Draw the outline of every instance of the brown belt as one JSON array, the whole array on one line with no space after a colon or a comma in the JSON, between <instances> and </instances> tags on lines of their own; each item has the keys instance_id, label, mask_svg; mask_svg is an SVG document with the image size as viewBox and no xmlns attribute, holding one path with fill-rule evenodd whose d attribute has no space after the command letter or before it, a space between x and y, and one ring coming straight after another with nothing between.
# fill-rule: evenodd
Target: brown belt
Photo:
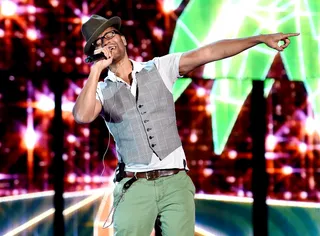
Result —
<instances>
[{"instance_id":1,"label":"brown belt","mask_svg":"<svg viewBox=\"0 0 320 236\"><path fill-rule=\"evenodd\" d=\"M124 172L126 173L126 177L132 177L136 176L138 178L144 178L148 180L154 180L160 178L158 177L162 177L174 175L181 171L184 171L184 169L164 169L162 170L156 170L145 172Z\"/></svg>"}]
</instances>

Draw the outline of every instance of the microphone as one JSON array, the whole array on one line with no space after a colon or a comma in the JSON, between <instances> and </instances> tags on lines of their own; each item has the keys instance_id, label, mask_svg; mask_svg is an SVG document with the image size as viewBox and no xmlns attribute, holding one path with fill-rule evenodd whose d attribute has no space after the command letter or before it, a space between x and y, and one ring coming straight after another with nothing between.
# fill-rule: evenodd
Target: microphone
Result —
<instances>
[{"instance_id":1,"label":"microphone","mask_svg":"<svg viewBox=\"0 0 320 236\"><path fill-rule=\"evenodd\" d=\"M95 54L87 57L85 60L86 63L91 63L98 60L103 59L107 59L105 56L102 52Z\"/></svg>"}]
</instances>

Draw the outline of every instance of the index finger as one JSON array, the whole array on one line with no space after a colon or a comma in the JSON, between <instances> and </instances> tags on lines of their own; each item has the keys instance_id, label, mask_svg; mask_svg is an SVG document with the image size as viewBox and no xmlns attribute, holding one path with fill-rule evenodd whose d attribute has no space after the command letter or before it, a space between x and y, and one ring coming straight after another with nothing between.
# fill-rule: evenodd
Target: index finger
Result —
<instances>
[{"instance_id":1,"label":"index finger","mask_svg":"<svg viewBox=\"0 0 320 236\"><path fill-rule=\"evenodd\" d=\"M285 38L290 37L297 36L301 34L299 33L288 33L283 35Z\"/></svg>"},{"instance_id":2,"label":"index finger","mask_svg":"<svg viewBox=\"0 0 320 236\"><path fill-rule=\"evenodd\" d=\"M102 48L100 48L95 50L94 49L94 54L98 54L98 53L102 52Z\"/></svg>"}]
</instances>

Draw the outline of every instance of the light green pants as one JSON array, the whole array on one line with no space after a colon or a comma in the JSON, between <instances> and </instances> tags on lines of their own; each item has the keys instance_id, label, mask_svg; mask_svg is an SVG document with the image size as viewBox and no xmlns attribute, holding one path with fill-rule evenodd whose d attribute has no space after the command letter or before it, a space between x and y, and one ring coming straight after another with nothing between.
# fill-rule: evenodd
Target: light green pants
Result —
<instances>
[{"instance_id":1,"label":"light green pants","mask_svg":"<svg viewBox=\"0 0 320 236\"><path fill-rule=\"evenodd\" d=\"M166 177L162 177L155 180L138 179L127 191L120 200L114 212L114 231L116 236L150 236L155 223L156 217L160 214L161 227L163 236L194 236L195 216L195 207L194 200L195 188L192 181L185 171L178 172L178 174ZM131 178L124 178L121 182L116 185L114 192L114 204L118 201L121 196L123 184Z\"/></svg>"}]
</instances>

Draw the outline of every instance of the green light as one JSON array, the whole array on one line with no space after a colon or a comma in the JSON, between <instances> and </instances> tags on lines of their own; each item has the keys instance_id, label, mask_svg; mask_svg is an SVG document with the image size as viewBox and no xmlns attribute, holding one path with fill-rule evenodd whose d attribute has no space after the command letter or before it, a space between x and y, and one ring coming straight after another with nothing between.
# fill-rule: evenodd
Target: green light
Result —
<instances>
[{"instance_id":1,"label":"green light","mask_svg":"<svg viewBox=\"0 0 320 236\"><path fill-rule=\"evenodd\" d=\"M184 91L189 85L192 81L190 78L185 78L177 80L173 87L173 93L174 101L176 101L181 95Z\"/></svg>"},{"instance_id":2,"label":"green light","mask_svg":"<svg viewBox=\"0 0 320 236\"><path fill-rule=\"evenodd\" d=\"M320 104L319 83L313 80L320 77L320 5L318 0L299 0L295 1L285 0L272 1L266 0L191 0L177 21L170 52L184 52L221 39L246 37L254 35L279 32L300 32L301 36L291 39L291 44L281 55L288 76L291 80L304 81L311 100L316 118L320 117ZM261 44L234 57L207 64L204 68L203 77L209 79L217 79L214 83L211 95L211 102L215 109L212 115L212 124L215 153L220 154L223 150L243 103L251 91L251 79L264 80L277 53L278 52ZM273 82L266 82L266 90L270 90Z\"/></svg>"}]
</instances>

